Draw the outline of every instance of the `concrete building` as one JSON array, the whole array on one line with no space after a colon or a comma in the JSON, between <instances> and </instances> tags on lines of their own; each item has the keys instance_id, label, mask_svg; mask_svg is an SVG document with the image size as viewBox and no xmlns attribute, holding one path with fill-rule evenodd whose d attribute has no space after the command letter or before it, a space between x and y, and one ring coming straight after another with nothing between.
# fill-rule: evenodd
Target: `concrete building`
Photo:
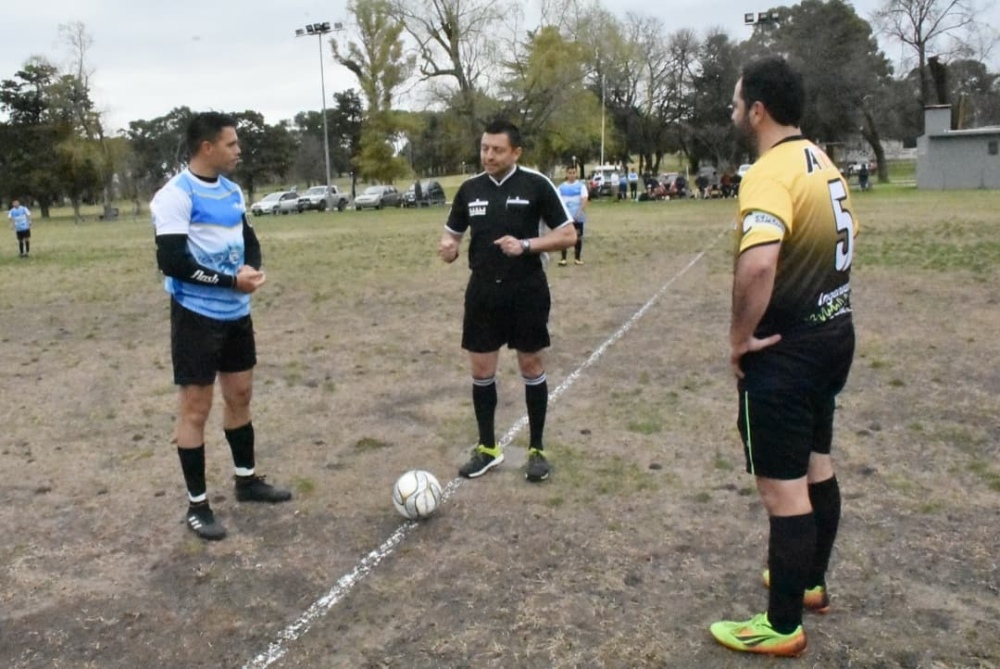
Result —
<instances>
[{"instance_id":1,"label":"concrete building","mask_svg":"<svg viewBox=\"0 0 1000 669\"><path fill-rule=\"evenodd\" d=\"M925 108L925 134L918 138L917 155L917 188L933 190L968 189L1000 189L1000 127L995 126L975 129L951 130L951 105L939 105Z\"/></svg>"}]
</instances>

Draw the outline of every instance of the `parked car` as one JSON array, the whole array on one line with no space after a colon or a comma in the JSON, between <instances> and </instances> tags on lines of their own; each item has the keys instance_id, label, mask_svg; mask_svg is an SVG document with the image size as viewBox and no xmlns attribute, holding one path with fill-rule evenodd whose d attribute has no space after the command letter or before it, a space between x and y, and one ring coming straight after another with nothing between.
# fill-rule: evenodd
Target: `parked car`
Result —
<instances>
[{"instance_id":1,"label":"parked car","mask_svg":"<svg viewBox=\"0 0 1000 669\"><path fill-rule=\"evenodd\" d=\"M300 213L307 210L325 211L328 205L327 186L316 186L309 189L302 195L298 198L297 207ZM339 191L336 185L331 185L329 188L329 200L338 211L344 211L348 205L349 199L348 195Z\"/></svg>"},{"instance_id":2,"label":"parked car","mask_svg":"<svg viewBox=\"0 0 1000 669\"><path fill-rule=\"evenodd\" d=\"M742 164L737 168L736 174L741 181L745 176L746 174L752 166L752 164Z\"/></svg>"},{"instance_id":3,"label":"parked car","mask_svg":"<svg viewBox=\"0 0 1000 669\"><path fill-rule=\"evenodd\" d=\"M610 179L611 176L618 173L618 168L613 165L598 165L592 172L588 182L588 194L591 199L595 199L604 196L610 196L612 193L612 185Z\"/></svg>"},{"instance_id":4,"label":"parked car","mask_svg":"<svg viewBox=\"0 0 1000 669\"><path fill-rule=\"evenodd\" d=\"M276 215L280 213L285 214L292 212L298 212L298 201L299 195L294 191L279 191L268 194L260 200L251 205L251 214L258 216L266 214Z\"/></svg>"},{"instance_id":5,"label":"parked car","mask_svg":"<svg viewBox=\"0 0 1000 669\"><path fill-rule=\"evenodd\" d=\"M401 206L402 200L402 195L393 185L377 185L375 186L370 186L362 193L355 198L354 205L355 210L359 211L365 208L383 209L385 207L397 207Z\"/></svg>"},{"instance_id":6,"label":"parked car","mask_svg":"<svg viewBox=\"0 0 1000 669\"><path fill-rule=\"evenodd\" d=\"M421 198L419 202L415 198L415 184L411 184L409 188L402 194L402 206L407 207L429 206L437 204L444 205L446 202L445 192L439 182L431 180L424 180L420 182L421 186Z\"/></svg>"}]
</instances>

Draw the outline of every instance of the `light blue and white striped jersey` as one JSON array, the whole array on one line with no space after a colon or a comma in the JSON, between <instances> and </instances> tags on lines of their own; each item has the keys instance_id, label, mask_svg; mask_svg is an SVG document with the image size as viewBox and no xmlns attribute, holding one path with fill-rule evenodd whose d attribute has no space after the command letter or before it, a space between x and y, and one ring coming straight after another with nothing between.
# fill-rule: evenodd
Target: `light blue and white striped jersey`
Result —
<instances>
[{"instance_id":1,"label":"light blue and white striped jersey","mask_svg":"<svg viewBox=\"0 0 1000 669\"><path fill-rule=\"evenodd\" d=\"M8 217L13 221L16 232L26 231L30 229L30 211L22 205L18 206L18 207L10 209Z\"/></svg>"},{"instance_id":2,"label":"light blue and white striped jersey","mask_svg":"<svg viewBox=\"0 0 1000 669\"><path fill-rule=\"evenodd\" d=\"M588 197L587 187L583 181L578 180L573 183L565 182L558 187L559 194L571 216L572 216L575 222L581 223L585 222L585 212L582 208L584 202Z\"/></svg>"},{"instance_id":3,"label":"light blue and white striped jersey","mask_svg":"<svg viewBox=\"0 0 1000 669\"><path fill-rule=\"evenodd\" d=\"M154 197L150 205L155 234L186 234L188 238L188 250L198 264L228 275L234 275L245 262L243 231L245 204L241 188L221 175L216 182L205 182L185 169L169 181ZM165 288L181 306L196 313L219 320L235 320L250 314L250 295L231 288L208 286L166 277Z\"/></svg>"}]
</instances>

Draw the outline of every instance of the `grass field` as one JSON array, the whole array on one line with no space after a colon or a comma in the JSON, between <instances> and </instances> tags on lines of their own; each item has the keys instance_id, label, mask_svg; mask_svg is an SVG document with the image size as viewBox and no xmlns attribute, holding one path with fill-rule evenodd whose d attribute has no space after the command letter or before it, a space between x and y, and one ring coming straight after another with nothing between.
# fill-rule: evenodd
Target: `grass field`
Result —
<instances>
[{"instance_id":1,"label":"grass field","mask_svg":"<svg viewBox=\"0 0 1000 669\"><path fill-rule=\"evenodd\" d=\"M246 667L278 639L285 654L268 666L299 669L358 668L778 667L787 663L732 654L710 640L707 625L722 617L749 616L767 605L759 580L768 528L735 432L735 391L726 360L733 201L593 204L581 267L550 267L553 346L545 358L550 390L563 389L550 406L546 436L555 470L551 482L531 487L522 478L527 434L513 431L505 465L482 479L460 484L435 517L409 530L367 577L356 580L331 609L287 640L289 626L401 527L390 500L391 484L403 470L420 466L451 482L475 438L466 358L459 345L465 262L446 267L435 256L445 209L314 213L257 219L269 281L253 299L259 354L253 407L261 472L296 492L292 504L264 508L236 504L230 488L231 463L215 410L207 439L210 498L231 535L220 544L202 544L183 528L184 488L171 438L175 406L168 341L168 304L154 260L152 228L146 220L74 225L61 211L50 221L34 221L31 259L18 259L13 232L0 247L0 389L6 405L0 447L0 666L14 668ZM807 617L807 666L936 669L1000 667L1000 373L996 355L1000 246L995 192L926 193L900 186L854 195L861 228L854 273L858 349L850 381L840 400L834 453L844 496L844 518L830 576L833 613ZM501 355L498 435L524 414L523 391L511 353Z\"/></svg>"}]
</instances>

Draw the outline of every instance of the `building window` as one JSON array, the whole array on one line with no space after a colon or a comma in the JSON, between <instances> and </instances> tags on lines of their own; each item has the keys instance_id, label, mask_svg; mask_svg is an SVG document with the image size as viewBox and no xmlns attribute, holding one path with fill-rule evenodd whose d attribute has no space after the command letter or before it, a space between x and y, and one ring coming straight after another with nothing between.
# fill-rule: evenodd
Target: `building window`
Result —
<instances>
[{"instance_id":1,"label":"building window","mask_svg":"<svg viewBox=\"0 0 1000 669\"><path fill-rule=\"evenodd\" d=\"M993 140L988 142L988 154L992 156L998 155L998 144L1000 144L997 140Z\"/></svg>"}]
</instances>

